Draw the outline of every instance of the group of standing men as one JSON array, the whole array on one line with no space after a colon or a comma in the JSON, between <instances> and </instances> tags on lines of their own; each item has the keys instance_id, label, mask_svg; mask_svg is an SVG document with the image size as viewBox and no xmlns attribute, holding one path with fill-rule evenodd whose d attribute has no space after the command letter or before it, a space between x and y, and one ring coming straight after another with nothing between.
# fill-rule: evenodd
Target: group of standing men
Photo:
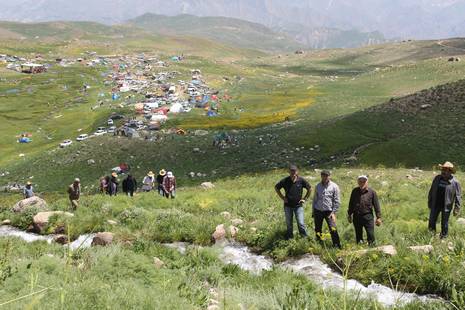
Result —
<instances>
[{"instance_id":1,"label":"group of standing men","mask_svg":"<svg viewBox=\"0 0 465 310\"><path fill-rule=\"evenodd\" d=\"M448 233L448 224L450 213L454 210L454 215L458 215L461 207L461 191L460 184L453 174L455 170L453 164L447 162L440 166L441 172L433 181L428 198L428 206L430 210L429 223L430 231L435 232L437 219L441 213L441 238L445 238ZM364 243L363 230L365 230L368 244L372 246L375 242L374 227L382 225L380 204L376 192L368 186L368 176L362 175L357 178L358 186L353 189L350 197L348 211L348 221L354 225L356 243ZM311 186L305 179L299 176L299 169L294 165L290 165L289 175L276 184L275 189L278 195L283 201L287 229L286 234L286 239L293 238L293 219L295 215L299 232L302 237L308 237L307 229L304 220L304 205L311 196ZM328 225L333 245L341 249L341 243L336 224L336 216L341 204L340 190L337 184L331 180L331 172L324 169L321 173L321 181L316 186L312 204L312 216L314 220L314 227L317 241L323 242L322 228L324 220ZM304 197L303 193L304 188L306 192ZM281 193L284 188L285 194Z\"/></svg>"}]
</instances>

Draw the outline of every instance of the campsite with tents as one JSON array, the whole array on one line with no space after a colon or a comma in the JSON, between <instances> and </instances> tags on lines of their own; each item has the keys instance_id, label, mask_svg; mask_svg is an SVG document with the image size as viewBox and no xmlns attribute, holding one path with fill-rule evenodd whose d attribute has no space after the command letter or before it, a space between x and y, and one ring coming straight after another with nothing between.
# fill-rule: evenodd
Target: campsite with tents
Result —
<instances>
[{"instance_id":1,"label":"campsite with tents","mask_svg":"<svg viewBox=\"0 0 465 310\"><path fill-rule=\"evenodd\" d=\"M465 110L465 84L464 39L389 42L347 49L324 49L282 48L283 40L273 48L246 47L204 37L152 33L131 24L111 26L85 22L0 23L0 150L0 307L42 309L108 308L207 309L461 309L465 307L465 281L463 276L465 219L463 214L450 219L450 236L445 242L428 232L427 194L439 162L453 161L458 168L457 178L463 181L465 130L461 116ZM281 202L274 192L274 185L286 175L290 163L300 166L302 175L315 187L323 170L330 170L343 195L337 229L344 241L343 249L331 248L329 231L325 230L322 244L311 238L284 239L285 226ZM377 247L355 244L352 225L345 216L352 187L356 186L357 176L366 174L380 197L384 224L376 229ZM155 192L144 192L141 185L148 174L165 170L176 175L176 199L167 199ZM113 198L101 193L99 179L112 175L120 183L130 175L140 184L133 198L120 194ZM79 207L70 209L69 186L78 178L81 185ZM27 183L33 186L37 198L25 203L22 194ZM22 72L23 64L37 64L44 68L33 72ZM305 222L312 223L311 203L306 204Z\"/></svg>"}]
</instances>

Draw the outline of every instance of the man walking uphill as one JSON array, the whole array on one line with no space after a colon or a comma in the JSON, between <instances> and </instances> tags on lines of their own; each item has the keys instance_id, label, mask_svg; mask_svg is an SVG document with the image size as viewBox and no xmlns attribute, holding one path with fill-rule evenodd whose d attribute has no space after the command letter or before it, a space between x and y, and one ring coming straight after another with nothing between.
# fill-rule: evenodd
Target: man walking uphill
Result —
<instances>
[{"instance_id":1,"label":"man walking uphill","mask_svg":"<svg viewBox=\"0 0 465 310\"><path fill-rule=\"evenodd\" d=\"M356 236L356 243L363 243L363 228L365 228L367 235L367 240L369 245L373 245L375 241L374 228L375 220L374 222L373 211L376 213L376 225L380 226L382 222L381 219L381 210L376 192L368 186L368 178L366 175L358 176L358 187L354 188L351 194L348 212L348 219L349 223L353 222Z\"/></svg>"},{"instance_id":2,"label":"man walking uphill","mask_svg":"<svg viewBox=\"0 0 465 310\"><path fill-rule=\"evenodd\" d=\"M79 201L81 192L80 178L76 178L73 183L68 188L68 192L72 210L76 210L79 205Z\"/></svg>"},{"instance_id":3,"label":"man walking uphill","mask_svg":"<svg viewBox=\"0 0 465 310\"><path fill-rule=\"evenodd\" d=\"M337 231L336 222L336 214L340 206L340 191L338 185L330 180L331 173L327 170L323 170L321 173L321 182L316 186L313 203L313 214L315 227L316 239L322 243L322 231L323 219L327 222L329 228L333 246L341 248L340 239Z\"/></svg>"},{"instance_id":4,"label":"man walking uphill","mask_svg":"<svg viewBox=\"0 0 465 310\"><path fill-rule=\"evenodd\" d=\"M295 215L299 232L302 237L307 237L307 230L304 221L304 214L303 205L311 194L311 186L306 180L298 175L299 171L295 165L291 165L289 169L289 176L281 180L275 187L276 192L280 198L284 201L284 208L287 230L286 235L286 239L293 238L293 216ZM304 187L306 190L306 195L302 199ZM283 188L285 192L284 196L281 191Z\"/></svg>"},{"instance_id":5,"label":"man walking uphill","mask_svg":"<svg viewBox=\"0 0 465 310\"><path fill-rule=\"evenodd\" d=\"M461 187L459 182L453 175L455 172L454 164L447 162L444 164L439 166L441 170L441 174L435 177L429 192L428 199L428 206L430 210L429 223L429 231L436 232L436 224L439 214L441 214L441 231L440 238L445 238L448 234L448 223L451 211L454 205L453 212L456 217L459 214L461 205Z\"/></svg>"}]
</instances>

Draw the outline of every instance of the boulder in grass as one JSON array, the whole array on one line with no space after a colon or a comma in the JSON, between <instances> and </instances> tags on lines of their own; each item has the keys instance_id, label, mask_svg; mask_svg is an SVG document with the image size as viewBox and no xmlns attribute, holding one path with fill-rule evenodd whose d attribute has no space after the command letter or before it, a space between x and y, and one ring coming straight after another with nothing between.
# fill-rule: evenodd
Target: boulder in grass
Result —
<instances>
[{"instance_id":1,"label":"boulder in grass","mask_svg":"<svg viewBox=\"0 0 465 310\"><path fill-rule=\"evenodd\" d=\"M215 242L223 241L226 237L226 231L224 225L225 224L221 224L217 226L213 234L212 233L212 238Z\"/></svg>"},{"instance_id":2,"label":"boulder in grass","mask_svg":"<svg viewBox=\"0 0 465 310\"><path fill-rule=\"evenodd\" d=\"M158 269L160 269L164 267L165 263L160 259L156 257L154 257L153 260L154 266Z\"/></svg>"},{"instance_id":3,"label":"boulder in grass","mask_svg":"<svg viewBox=\"0 0 465 310\"><path fill-rule=\"evenodd\" d=\"M67 235L61 234L60 235L56 235L53 239L54 242L58 243L63 245L69 243L69 240Z\"/></svg>"},{"instance_id":4,"label":"boulder in grass","mask_svg":"<svg viewBox=\"0 0 465 310\"><path fill-rule=\"evenodd\" d=\"M423 253L427 254L431 253L434 249L432 245L424 245L422 246L410 246L409 249L417 253Z\"/></svg>"},{"instance_id":5,"label":"boulder in grass","mask_svg":"<svg viewBox=\"0 0 465 310\"><path fill-rule=\"evenodd\" d=\"M11 221L12 220L6 219L2 221L1 224L2 225L11 225Z\"/></svg>"},{"instance_id":6,"label":"boulder in grass","mask_svg":"<svg viewBox=\"0 0 465 310\"><path fill-rule=\"evenodd\" d=\"M465 226L465 218L458 218L456 222L458 225Z\"/></svg>"},{"instance_id":7,"label":"boulder in grass","mask_svg":"<svg viewBox=\"0 0 465 310\"><path fill-rule=\"evenodd\" d=\"M205 182L201 184L201 188L205 190L209 190L215 188L215 185L213 183L209 182Z\"/></svg>"},{"instance_id":8,"label":"boulder in grass","mask_svg":"<svg viewBox=\"0 0 465 310\"><path fill-rule=\"evenodd\" d=\"M241 219L237 218L238 219L234 219L231 221L232 225L237 226L241 225L245 222Z\"/></svg>"},{"instance_id":9,"label":"boulder in grass","mask_svg":"<svg viewBox=\"0 0 465 310\"><path fill-rule=\"evenodd\" d=\"M113 242L114 236L114 234L110 232L99 232L101 233L97 233L94 237L91 244L93 246L105 246L109 245Z\"/></svg>"},{"instance_id":10,"label":"boulder in grass","mask_svg":"<svg viewBox=\"0 0 465 310\"><path fill-rule=\"evenodd\" d=\"M15 204L15 205L12 210L16 213L21 213L25 211L26 209L31 208L35 208L40 210L45 211L47 210L47 206L46 201L36 196L33 196L33 197L25 199L22 200Z\"/></svg>"},{"instance_id":11,"label":"boulder in grass","mask_svg":"<svg viewBox=\"0 0 465 310\"><path fill-rule=\"evenodd\" d=\"M230 226L229 227L229 232L231 237L234 238L236 237L239 231L239 228L236 227L232 225Z\"/></svg>"},{"instance_id":12,"label":"boulder in grass","mask_svg":"<svg viewBox=\"0 0 465 310\"><path fill-rule=\"evenodd\" d=\"M66 216L70 217L74 216L72 213L60 211L47 211L45 212L40 212L36 214L33 218L33 224L34 230L38 233L42 233L47 226L49 222L50 217L55 216Z\"/></svg>"}]
</instances>

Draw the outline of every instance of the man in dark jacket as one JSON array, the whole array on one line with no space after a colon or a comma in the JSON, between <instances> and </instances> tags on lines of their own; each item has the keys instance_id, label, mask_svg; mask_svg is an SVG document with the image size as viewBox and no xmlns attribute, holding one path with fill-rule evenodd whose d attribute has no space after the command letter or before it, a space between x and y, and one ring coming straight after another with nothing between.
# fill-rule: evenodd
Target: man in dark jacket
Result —
<instances>
[{"instance_id":1,"label":"man in dark jacket","mask_svg":"<svg viewBox=\"0 0 465 310\"><path fill-rule=\"evenodd\" d=\"M358 187L354 188L351 194L348 212L348 219L350 223L353 223L355 229L356 239L356 243L363 243L363 228L366 231L368 244L372 246L375 242L374 229L374 223L378 226L382 225L381 216L381 210L376 192L368 186L368 177L364 175L358 177ZM376 222L374 219L373 212L376 214Z\"/></svg>"},{"instance_id":2,"label":"man in dark jacket","mask_svg":"<svg viewBox=\"0 0 465 310\"><path fill-rule=\"evenodd\" d=\"M461 187L459 182L453 175L455 172L454 164L447 162L444 164L439 166L441 170L441 174L435 177L429 192L428 199L428 206L430 210L429 223L429 227L430 231L435 232L436 230L436 223L439 215L441 212L441 231L440 238L445 238L448 234L448 223L450 215L453 209L454 216L456 216L460 213L461 203Z\"/></svg>"},{"instance_id":3,"label":"man in dark jacket","mask_svg":"<svg viewBox=\"0 0 465 310\"><path fill-rule=\"evenodd\" d=\"M308 236L306 227L304 221L304 216L303 205L311 194L311 186L306 180L298 175L298 169L295 165L291 165L289 171L289 176L281 180L275 187L276 192L283 201L284 203L284 209L287 229L286 238L287 239L293 238L293 217L295 214L299 232L302 237L306 237ZM303 189L306 188L306 194L303 198ZM281 191L283 188L285 192L284 196Z\"/></svg>"},{"instance_id":4,"label":"man in dark jacket","mask_svg":"<svg viewBox=\"0 0 465 310\"><path fill-rule=\"evenodd\" d=\"M135 178L131 175L129 174L125 180L124 179L122 185L123 191L124 193L131 197L133 197L135 190L136 192L137 186L137 182Z\"/></svg>"}]
</instances>

